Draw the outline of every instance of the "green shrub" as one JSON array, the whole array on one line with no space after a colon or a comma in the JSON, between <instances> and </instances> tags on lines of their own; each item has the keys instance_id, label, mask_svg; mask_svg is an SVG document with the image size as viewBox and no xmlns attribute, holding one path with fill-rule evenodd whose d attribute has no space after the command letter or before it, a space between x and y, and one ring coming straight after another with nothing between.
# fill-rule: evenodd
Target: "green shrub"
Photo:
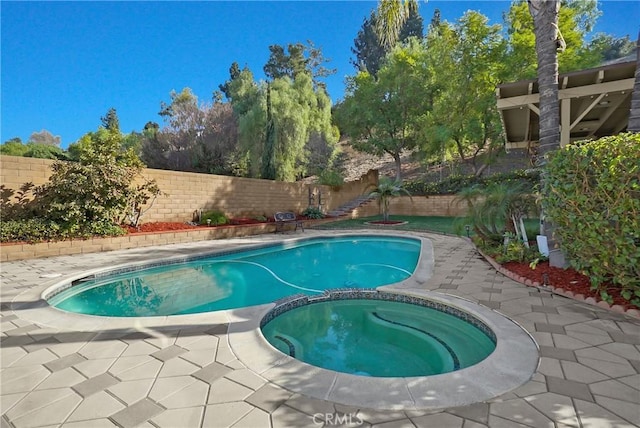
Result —
<instances>
[{"instance_id":1,"label":"green shrub","mask_svg":"<svg viewBox=\"0 0 640 428\"><path fill-rule=\"evenodd\" d=\"M319 208L309 206L311 207L306 208L302 213L302 215L310 219L321 219L325 217L324 215Z\"/></svg>"},{"instance_id":2,"label":"green shrub","mask_svg":"<svg viewBox=\"0 0 640 428\"><path fill-rule=\"evenodd\" d=\"M636 304L640 303L640 134L622 134L589 142L582 142L567 146L550 154L546 169L543 206L547 215L556 225L561 244L573 267L591 278L593 288L599 290L604 299L610 299L602 285L607 280L622 288L622 295Z\"/></svg>"},{"instance_id":3,"label":"green shrub","mask_svg":"<svg viewBox=\"0 0 640 428\"><path fill-rule=\"evenodd\" d=\"M223 212L215 210L211 211L207 211L203 213L201 217L200 224L205 225L222 225L226 224L230 221Z\"/></svg>"},{"instance_id":4,"label":"green shrub","mask_svg":"<svg viewBox=\"0 0 640 428\"><path fill-rule=\"evenodd\" d=\"M437 182L411 181L405 183L404 187L414 195L430 195L453 194L459 193L464 189L475 185L483 187L494 184L521 185L530 189L533 191L539 183L540 175L539 171L534 169L525 169L485 176L477 177L473 175L452 175L441 181Z\"/></svg>"},{"instance_id":5,"label":"green shrub","mask_svg":"<svg viewBox=\"0 0 640 428\"><path fill-rule=\"evenodd\" d=\"M329 186L333 188L337 188L341 187L344 183L344 178L340 172L334 169L324 169L320 174L318 178L319 184Z\"/></svg>"},{"instance_id":6,"label":"green shrub","mask_svg":"<svg viewBox=\"0 0 640 428\"><path fill-rule=\"evenodd\" d=\"M88 238L94 236L118 236L126 234L126 230L116 225L106 222L97 222L89 224L82 228L72 224L59 224L53 221L39 218L32 218L30 219L9 220L0 222L0 242L27 242L32 243L46 241L70 239L71 238Z\"/></svg>"}]
</instances>

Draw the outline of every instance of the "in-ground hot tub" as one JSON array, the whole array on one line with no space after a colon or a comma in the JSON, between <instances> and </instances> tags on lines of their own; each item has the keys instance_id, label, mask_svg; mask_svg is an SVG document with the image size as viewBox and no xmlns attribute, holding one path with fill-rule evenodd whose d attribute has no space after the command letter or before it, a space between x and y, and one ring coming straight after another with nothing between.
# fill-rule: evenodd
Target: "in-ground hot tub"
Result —
<instances>
[{"instance_id":1,"label":"in-ground hot tub","mask_svg":"<svg viewBox=\"0 0 640 428\"><path fill-rule=\"evenodd\" d=\"M405 377L434 375L456 371L476 364L491 354L495 350L496 336L489 327L473 315L451 307L425 300L398 294L367 292L360 290L341 293L334 291L319 298L295 300L299 305L281 305L265 317L261 329L268 342L283 353L306 363L322 368L356 375L380 377Z\"/></svg>"},{"instance_id":2,"label":"in-ground hot tub","mask_svg":"<svg viewBox=\"0 0 640 428\"><path fill-rule=\"evenodd\" d=\"M385 291L356 289L327 290L322 296L295 296L279 301L274 308L247 308L234 312L234 316L244 321L239 324L231 324L229 330L229 343L235 355L250 369L266 379L291 391L315 398L361 408L416 410L451 408L489 400L517 388L531 379L538 365L538 348L530 335L514 322L492 310L461 298L428 291L385 287ZM303 354L311 351L295 337L277 334L286 340L276 338L272 346L263 333L269 335L270 325L281 316L300 308L316 306L322 312L322 304L348 307L350 301L357 302L364 300L373 305L362 306L386 309L375 312L387 322L395 320L397 335L429 336L424 326L411 321L410 313L429 309L458 318L477 330L496 346L484 359L482 354L475 356L479 361L474 364L438 374L389 372L375 375L357 367L346 370L322 367L297 359L299 351ZM456 354L460 363L463 359L449 342L446 346L431 336L431 342L424 348L440 354L442 360L432 365L451 368L455 359L450 351ZM335 346L323 343L323 339L349 330L349 321L343 324L338 326L310 327L325 333L315 346ZM397 360L395 353L375 357L378 367L405 365L407 360ZM327 326L321 316L298 324L299 329L309 328L313 322ZM357 328L347 339L357 341L360 334ZM398 307L386 306L390 302L400 303ZM331 358L336 358L342 353L338 350ZM359 350L357 343L349 349ZM386 319L391 314L399 318ZM369 334L368 341L377 336ZM355 358L358 365L363 358ZM325 316L332 317L330 309Z\"/></svg>"}]
</instances>

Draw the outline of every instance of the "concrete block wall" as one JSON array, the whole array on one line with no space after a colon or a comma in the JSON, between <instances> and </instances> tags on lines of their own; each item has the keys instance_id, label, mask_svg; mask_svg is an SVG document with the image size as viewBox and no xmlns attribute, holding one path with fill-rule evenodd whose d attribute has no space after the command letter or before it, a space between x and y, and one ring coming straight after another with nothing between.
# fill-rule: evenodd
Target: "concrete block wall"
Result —
<instances>
[{"instance_id":1,"label":"concrete block wall","mask_svg":"<svg viewBox=\"0 0 640 428\"><path fill-rule=\"evenodd\" d=\"M236 217L264 215L270 218L275 212L284 211L302 212L308 205L309 190L316 194L322 193L323 211L329 211L365 193L370 184L377 182L377 171L370 172L357 181L349 183L338 189L317 185L301 183L288 183L266 180L151 169L143 169L142 176L148 180L155 179L164 194L158 197L141 219L142 222L180 222L191 221L198 210L219 210L229 217ZM50 168L54 161L41 159L9 156L0 156L0 184L17 191L25 182L32 182L37 185L46 184L51 174Z\"/></svg>"}]
</instances>

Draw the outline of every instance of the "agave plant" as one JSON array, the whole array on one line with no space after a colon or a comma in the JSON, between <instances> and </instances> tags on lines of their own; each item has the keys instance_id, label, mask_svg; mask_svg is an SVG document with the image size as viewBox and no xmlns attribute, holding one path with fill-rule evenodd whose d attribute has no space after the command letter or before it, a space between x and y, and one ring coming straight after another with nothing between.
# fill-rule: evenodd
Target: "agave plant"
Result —
<instances>
[{"instance_id":1,"label":"agave plant","mask_svg":"<svg viewBox=\"0 0 640 428\"><path fill-rule=\"evenodd\" d=\"M389 221L389 207L391 199L405 194L411 198L411 194L403 187L401 182L393 180L387 177L382 177L375 188L370 192L369 196L377 199L383 215L383 221Z\"/></svg>"}]
</instances>

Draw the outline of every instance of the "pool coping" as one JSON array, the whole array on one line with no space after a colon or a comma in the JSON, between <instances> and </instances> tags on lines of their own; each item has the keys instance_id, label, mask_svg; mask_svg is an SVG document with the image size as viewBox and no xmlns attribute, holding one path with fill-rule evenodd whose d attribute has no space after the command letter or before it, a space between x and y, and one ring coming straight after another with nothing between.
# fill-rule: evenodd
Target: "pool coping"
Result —
<instances>
[{"instance_id":1,"label":"pool coping","mask_svg":"<svg viewBox=\"0 0 640 428\"><path fill-rule=\"evenodd\" d=\"M468 312L481 319L495 332L498 339L496 349L487 359L476 365L450 374L413 378L375 378L352 375L325 370L303 363L277 351L264 339L259 328L263 316L274 307L273 303L243 308L197 314L130 318L126 317L104 317L69 313L49 306L43 297L55 287L89 275L131 265L143 265L149 261L141 261L85 271L80 274L65 276L48 281L37 287L28 289L16 296L11 304L11 309L20 310L20 318L51 327L81 331L93 331L135 328L140 331L151 331L159 327L180 329L186 326L207 325L224 323L229 325L227 339L232 352L248 369L279 386L304 395L347 405L384 409L438 409L463 405L487 400L517 387L531 379L538 365L538 348L532 338L513 321L489 309L457 297L424 290L424 284L432 277L434 264L433 244L428 238L385 230L347 233L340 236L382 236L411 237L422 241L420 258L414 274L407 280L377 289L440 301ZM162 259L170 261L229 251L205 249ZM310 237L301 236L290 239L281 239L275 242L295 242ZM248 243L241 248L252 248L260 244ZM323 233L312 237L324 237Z\"/></svg>"}]
</instances>

